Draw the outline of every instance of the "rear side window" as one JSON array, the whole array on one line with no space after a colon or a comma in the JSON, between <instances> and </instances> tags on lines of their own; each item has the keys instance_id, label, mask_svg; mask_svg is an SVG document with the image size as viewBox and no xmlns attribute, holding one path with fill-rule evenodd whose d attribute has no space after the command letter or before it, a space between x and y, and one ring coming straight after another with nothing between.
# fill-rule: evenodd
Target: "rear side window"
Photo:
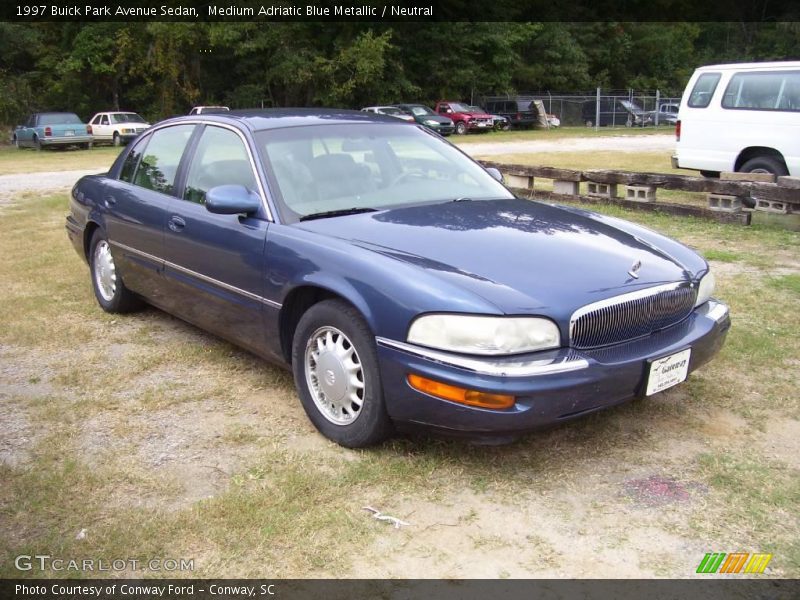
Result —
<instances>
[{"instance_id":1,"label":"rear side window","mask_svg":"<svg viewBox=\"0 0 800 600\"><path fill-rule=\"evenodd\" d=\"M688 106L692 108L705 108L709 105L721 76L719 73L702 73L698 78L691 92L688 102Z\"/></svg>"},{"instance_id":2,"label":"rear side window","mask_svg":"<svg viewBox=\"0 0 800 600\"><path fill-rule=\"evenodd\" d=\"M173 195L176 173L183 153L196 125L187 124L168 127L156 131L152 134L137 168L133 180L134 185L166 194Z\"/></svg>"},{"instance_id":3,"label":"rear side window","mask_svg":"<svg viewBox=\"0 0 800 600\"><path fill-rule=\"evenodd\" d=\"M732 77L726 89L722 102L723 108L732 109L779 111L800 112L800 72L783 72L760 72L738 73Z\"/></svg>"},{"instance_id":4,"label":"rear side window","mask_svg":"<svg viewBox=\"0 0 800 600\"><path fill-rule=\"evenodd\" d=\"M143 150L145 149L151 136L147 136L138 141L128 154L122 167L119 179L122 181L129 183L133 183L133 177L142 155Z\"/></svg>"}]
</instances>

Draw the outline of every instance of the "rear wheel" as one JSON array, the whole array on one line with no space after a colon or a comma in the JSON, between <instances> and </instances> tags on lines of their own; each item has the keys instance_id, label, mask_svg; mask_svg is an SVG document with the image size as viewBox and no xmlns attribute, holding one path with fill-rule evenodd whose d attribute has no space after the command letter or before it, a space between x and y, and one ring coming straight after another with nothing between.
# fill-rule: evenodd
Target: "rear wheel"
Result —
<instances>
[{"instance_id":1,"label":"rear wheel","mask_svg":"<svg viewBox=\"0 0 800 600\"><path fill-rule=\"evenodd\" d=\"M300 400L310 420L323 435L343 446L352 448L369 446L381 442L391 435L393 428L385 408L374 337L360 314L350 305L338 300L326 300L311 307L300 319L294 337L292 351L293 372Z\"/></svg>"},{"instance_id":2,"label":"rear wheel","mask_svg":"<svg viewBox=\"0 0 800 600\"><path fill-rule=\"evenodd\" d=\"M779 176L783 176L788 175L788 170L782 160L772 156L758 156L747 161L740 167L739 172L748 173L767 173Z\"/></svg>"},{"instance_id":3,"label":"rear wheel","mask_svg":"<svg viewBox=\"0 0 800 600\"><path fill-rule=\"evenodd\" d=\"M34 135L33 142L35 149L41 151L43 147L39 138L35 136Z\"/></svg>"},{"instance_id":4,"label":"rear wheel","mask_svg":"<svg viewBox=\"0 0 800 600\"><path fill-rule=\"evenodd\" d=\"M126 287L117 269L108 241L102 232L98 229L93 235L90 247L90 267L94 292L97 300L103 310L110 313L122 313L134 311L141 306L141 300Z\"/></svg>"}]
</instances>

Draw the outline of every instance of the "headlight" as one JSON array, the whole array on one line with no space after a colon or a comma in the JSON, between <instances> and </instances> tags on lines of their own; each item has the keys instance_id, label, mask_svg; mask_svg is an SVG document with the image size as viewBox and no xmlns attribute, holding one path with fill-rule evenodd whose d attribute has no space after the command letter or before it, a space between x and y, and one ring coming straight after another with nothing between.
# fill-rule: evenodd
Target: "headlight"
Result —
<instances>
[{"instance_id":1,"label":"headlight","mask_svg":"<svg viewBox=\"0 0 800 600\"><path fill-rule=\"evenodd\" d=\"M427 125L431 126L435 126L439 125L439 122L435 120L426 120L424 123Z\"/></svg>"},{"instance_id":2,"label":"headlight","mask_svg":"<svg viewBox=\"0 0 800 600\"><path fill-rule=\"evenodd\" d=\"M469 354L488 355L499 355L529 352L558 347L560 343L560 334L557 325L548 319L531 317L499 317L441 314L420 316L411 325L408 336L409 342L437 349Z\"/></svg>"},{"instance_id":3,"label":"headlight","mask_svg":"<svg viewBox=\"0 0 800 600\"><path fill-rule=\"evenodd\" d=\"M715 280L713 273L709 270L699 283L697 298L695 306L699 306L708 301L714 292Z\"/></svg>"}]
</instances>

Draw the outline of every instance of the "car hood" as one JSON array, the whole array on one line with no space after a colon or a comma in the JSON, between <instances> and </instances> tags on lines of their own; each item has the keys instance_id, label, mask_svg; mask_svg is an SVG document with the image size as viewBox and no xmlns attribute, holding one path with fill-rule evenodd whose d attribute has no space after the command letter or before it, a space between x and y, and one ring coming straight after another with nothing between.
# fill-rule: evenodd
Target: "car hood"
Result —
<instances>
[{"instance_id":1,"label":"car hood","mask_svg":"<svg viewBox=\"0 0 800 600\"><path fill-rule=\"evenodd\" d=\"M408 207L299 223L299 227L320 234L335 237L390 258L412 264L482 297L507 314L539 313L566 320L576 308L606 298L660 284L692 279L705 264L700 257L678 243L646 230L648 239L619 227L594 214L520 199L489 201L466 201ZM681 260L693 263L686 266L662 246L681 250ZM641 262L637 272L633 266Z\"/></svg>"},{"instance_id":2,"label":"car hood","mask_svg":"<svg viewBox=\"0 0 800 600\"><path fill-rule=\"evenodd\" d=\"M459 113L467 117L478 119L489 119L493 117L490 114L481 112L465 112Z\"/></svg>"},{"instance_id":3,"label":"car hood","mask_svg":"<svg viewBox=\"0 0 800 600\"><path fill-rule=\"evenodd\" d=\"M414 118L418 121L423 123L427 120L432 120L444 124L452 124L452 118L442 116L434 114L427 114L423 115L414 115Z\"/></svg>"}]
</instances>

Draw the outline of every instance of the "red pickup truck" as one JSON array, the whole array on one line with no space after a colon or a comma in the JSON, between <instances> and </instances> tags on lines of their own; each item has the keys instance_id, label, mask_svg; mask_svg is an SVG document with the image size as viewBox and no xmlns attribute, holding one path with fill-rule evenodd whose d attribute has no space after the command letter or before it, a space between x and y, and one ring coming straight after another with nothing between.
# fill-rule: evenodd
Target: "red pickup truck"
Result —
<instances>
[{"instance_id":1,"label":"red pickup truck","mask_svg":"<svg viewBox=\"0 0 800 600\"><path fill-rule=\"evenodd\" d=\"M455 129L455 133L460 134L464 134L470 131L478 131L485 132L492 131L494 123L492 116L481 111L474 110L476 107L466 105L462 103L449 101L438 101L435 106L435 112L448 117L454 122Z\"/></svg>"}]
</instances>

